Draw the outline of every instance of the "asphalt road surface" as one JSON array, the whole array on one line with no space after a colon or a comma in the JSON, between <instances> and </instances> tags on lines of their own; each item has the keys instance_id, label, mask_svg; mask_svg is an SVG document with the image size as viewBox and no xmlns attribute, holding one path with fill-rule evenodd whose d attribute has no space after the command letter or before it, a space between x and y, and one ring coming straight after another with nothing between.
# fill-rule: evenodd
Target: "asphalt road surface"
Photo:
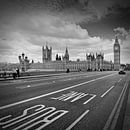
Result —
<instances>
[{"instance_id":1,"label":"asphalt road surface","mask_svg":"<svg viewBox=\"0 0 130 130\"><path fill-rule=\"evenodd\" d=\"M25 79L12 80L4 81L0 81L0 129L15 130L32 130L36 129L39 130L43 129L48 130L68 130L72 129L77 130L102 130L104 127L122 91L125 84L128 79L130 74L129 75L128 71L126 75L120 75L116 72L111 71L107 72L78 72L65 74L53 75L49 77L36 77Z\"/></svg>"}]
</instances>

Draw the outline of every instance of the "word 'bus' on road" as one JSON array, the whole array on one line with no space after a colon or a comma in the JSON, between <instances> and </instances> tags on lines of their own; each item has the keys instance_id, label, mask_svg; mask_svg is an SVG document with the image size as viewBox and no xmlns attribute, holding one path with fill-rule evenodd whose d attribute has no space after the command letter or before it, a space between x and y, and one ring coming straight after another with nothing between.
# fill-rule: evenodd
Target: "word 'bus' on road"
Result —
<instances>
[{"instance_id":1,"label":"word 'bus' on road","mask_svg":"<svg viewBox=\"0 0 130 130\"><path fill-rule=\"evenodd\" d=\"M22 114L18 116L11 115L7 115L1 118L0 119L0 124L1 128L5 129L9 129L12 128L13 130L24 129L22 128L27 129L34 129L34 128L38 130L40 130L47 126L64 115L70 111L62 110L58 110L54 107L46 107L45 105L39 104L41 105L37 105L24 109L26 110L23 110Z\"/></svg>"}]
</instances>

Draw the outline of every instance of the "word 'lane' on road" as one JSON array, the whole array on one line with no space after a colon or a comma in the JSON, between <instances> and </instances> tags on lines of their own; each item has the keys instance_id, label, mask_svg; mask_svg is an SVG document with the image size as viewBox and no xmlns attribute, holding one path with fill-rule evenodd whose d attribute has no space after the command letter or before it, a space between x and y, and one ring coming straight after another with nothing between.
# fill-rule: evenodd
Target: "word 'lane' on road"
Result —
<instances>
[{"instance_id":1,"label":"word 'lane' on road","mask_svg":"<svg viewBox=\"0 0 130 130\"><path fill-rule=\"evenodd\" d=\"M82 104L86 104L96 97L96 95L94 94L85 93L81 92L69 91L71 92L65 93L57 97L52 97L51 99L55 100L64 101L62 102L68 101L72 103L73 102L79 102L80 101L81 102L82 100Z\"/></svg>"}]
</instances>

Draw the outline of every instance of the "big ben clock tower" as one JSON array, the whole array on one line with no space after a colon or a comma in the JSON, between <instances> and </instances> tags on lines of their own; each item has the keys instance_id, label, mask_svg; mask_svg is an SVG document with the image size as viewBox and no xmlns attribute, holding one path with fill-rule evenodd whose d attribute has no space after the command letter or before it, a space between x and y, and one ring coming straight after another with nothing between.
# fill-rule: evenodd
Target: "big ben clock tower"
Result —
<instances>
[{"instance_id":1,"label":"big ben clock tower","mask_svg":"<svg viewBox=\"0 0 130 130\"><path fill-rule=\"evenodd\" d=\"M113 47L114 51L114 70L119 70L120 68L120 45L117 37L115 38L114 49Z\"/></svg>"}]
</instances>

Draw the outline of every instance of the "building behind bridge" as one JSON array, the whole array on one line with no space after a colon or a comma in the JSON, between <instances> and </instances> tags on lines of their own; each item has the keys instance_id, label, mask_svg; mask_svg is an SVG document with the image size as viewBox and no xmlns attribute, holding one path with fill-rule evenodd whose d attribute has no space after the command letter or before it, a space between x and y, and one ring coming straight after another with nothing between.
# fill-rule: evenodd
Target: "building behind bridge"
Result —
<instances>
[{"instance_id":1,"label":"building behind bridge","mask_svg":"<svg viewBox=\"0 0 130 130\"><path fill-rule=\"evenodd\" d=\"M86 54L86 60L82 61L81 62L79 58L77 61L71 61L69 56L69 52L67 46L66 48L64 56L60 56L57 54L56 53L56 57L54 61L52 61L52 47L48 47L47 45L42 47L42 62L44 63L33 63L29 64L29 61L26 56L24 59L24 54L22 54L22 58L20 55L19 58L19 59L22 69L26 71L28 69L38 69L53 70L58 71L63 70L70 69L70 71L86 70L91 71L97 71L114 70L119 70L120 68L120 45L117 37L116 36L115 41L113 48L114 58L114 63L111 61L106 61L104 58L104 53L100 52L100 53L93 54L95 53L90 53Z\"/></svg>"},{"instance_id":2,"label":"building behind bridge","mask_svg":"<svg viewBox=\"0 0 130 130\"><path fill-rule=\"evenodd\" d=\"M82 61L78 60L77 61L73 61L69 60L69 52L67 46L66 48L64 56L62 56L62 57L57 54L56 53L56 58L53 62L52 59L52 47L49 48L46 44L46 47L43 47L42 50L42 58L43 63L38 63L30 64L30 68L33 69L44 69L48 70L63 71L67 69L67 68L71 71L76 71L83 70L94 71L113 70L114 68L114 63L113 65L112 61L108 61L104 60L104 54L100 52L101 53L91 54L93 53L87 54L86 55L86 60Z\"/></svg>"}]
</instances>

